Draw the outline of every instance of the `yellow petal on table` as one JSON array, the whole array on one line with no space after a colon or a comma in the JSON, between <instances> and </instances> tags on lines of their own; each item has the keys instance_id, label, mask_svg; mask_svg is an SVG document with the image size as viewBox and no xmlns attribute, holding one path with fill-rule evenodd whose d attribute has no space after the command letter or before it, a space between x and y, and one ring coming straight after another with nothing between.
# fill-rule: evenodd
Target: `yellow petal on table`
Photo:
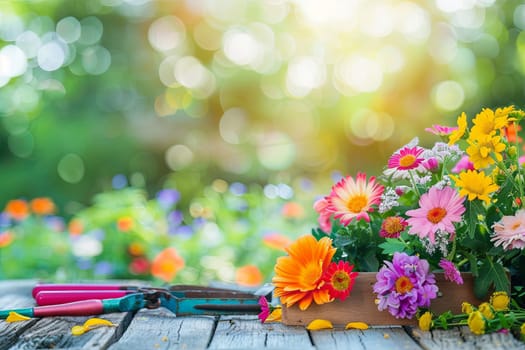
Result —
<instances>
[{"instance_id":1,"label":"yellow petal on table","mask_svg":"<svg viewBox=\"0 0 525 350\"><path fill-rule=\"evenodd\" d=\"M76 326L72 327L71 331L72 335L81 335L85 333L90 330L100 327L105 326L118 326L107 320L98 318L90 318L81 326Z\"/></svg>"},{"instance_id":2,"label":"yellow petal on table","mask_svg":"<svg viewBox=\"0 0 525 350\"><path fill-rule=\"evenodd\" d=\"M369 328L368 324L367 324L363 322L349 322L345 327L345 329L356 329L365 330Z\"/></svg>"},{"instance_id":3,"label":"yellow petal on table","mask_svg":"<svg viewBox=\"0 0 525 350\"><path fill-rule=\"evenodd\" d=\"M333 328L333 326L331 322L327 320L319 319L317 319L312 321L307 325L306 329L311 330L331 329Z\"/></svg>"},{"instance_id":4,"label":"yellow petal on table","mask_svg":"<svg viewBox=\"0 0 525 350\"><path fill-rule=\"evenodd\" d=\"M85 327L84 326L80 326L76 325L78 326L73 326L71 330L72 335L77 336L84 334L87 331Z\"/></svg>"},{"instance_id":5,"label":"yellow petal on table","mask_svg":"<svg viewBox=\"0 0 525 350\"><path fill-rule=\"evenodd\" d=\"M116 324L114 324L110 321L104 319L98 318L90 318L84 323L84 327L91 329L96 328L102 326L116 326Z\"/></svg>"},{"instance_id":6,"label":"yellow petal on table","mask_svg":"<svg viewBox=\"0 0 525 350\"><path fill-rule=\"evenodd\" d=\"M277 308L273 310L267 318L266 317L265 323L274 322L281 322L282 318L282 310L281 308Z\"/></svg>"},{"instance_id":7,"label":"yellow petal on table","mask_svg":"<svg viewBox=\"0 0 525 350\"><path fill-rule=\"evenodd\" d=\"M15 322L26 321L31 319L30 317L24 316L16 312L9 312L7 319L6 317L6 322L10 322L8 323Z\"/></svg>"}]
</instances>

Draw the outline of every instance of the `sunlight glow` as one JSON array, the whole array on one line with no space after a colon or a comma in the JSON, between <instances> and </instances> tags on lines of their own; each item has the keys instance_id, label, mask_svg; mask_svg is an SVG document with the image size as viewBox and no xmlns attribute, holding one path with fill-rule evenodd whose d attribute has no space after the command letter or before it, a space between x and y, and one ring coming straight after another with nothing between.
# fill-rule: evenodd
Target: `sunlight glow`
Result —
<instances>
[{"instance_id":1,"label":"sunlight glow","mask_svg":"<svg viewBox=\"0 0 525 350\"><path fill-rule=\"evenodd\" d=\"M223 39L223 49L226 57L236 64L239 65L248 65L252 63L256 60L260 53L259 45L251 33L241 29L233 29L225 32Z\"/></svg>"},{"instance_id":2,"label":"sunlight glow","mask_svg":"<svg viewBox=\"0 0 525 350\"><path fill-rule=\"evenodd\" d=\"M336 67L335 76L335 81L336 87L342 94L350 95L355 93L370 92L376 91L381 85L383 81L383 73L380 65L375 61L361 55L356 54L352 56L344 58Z\"/></svg>"},{"instance_id":3,"label":"sunlight glow","mask_svg":"<svg viewBox=\"0 0 525 350\"><path fill-rule=\"evenodd\" d=\"M178 48L185 40L185 27L181 20L174 16L165 16L154 21L150 27L148 33L148 38L151 45L158 51L164 52Z\"/></svg>"},{"instance_id":4,"label":"sunlight glow","mask_svg":"<svg viewBox=\"0 0 525 350\"><path fill-rule=\"evenodd\" d=\"M65 53L62 47L58 42L54 41L50 41L42 45L39 50L37 58L39 67L46 71L54 71L60 68L64 64L66 57Z\"/></svg>"},{"instance_id":5,"label":"sunlight glow","mask_svg":"<svg viewBox=\"0 0 525 350\"><path fill-rule=\"evenodd\" d=\"M12 78L24 74L27 68L27 59L25 54L18 46L12 45L7 45L0 49L0 77Z\"/></svg>"},{"instance_id":6,"label":"sunlight glow","mask_svg":"<svg viewBox=\"0 0 525 350\"><path fill-rule=\"evenodd\" d=\"M463 87L458 83L454 81L443 81L435 86L432 95L433 101L436 107L442 110L447 111L453 111L459 108L464 102L465 94Z\"/></svg>"},{"instance_id":7,"label":"sunlight glow","mask_svg":"<svg viewBox=\"0 0 525 350\"><path fill-rule=\"evenodd\" d=\"M323 85L326 79L325 67L324 63L312 57L299 57L290 62L287 73L286 82L287 89L292 96L299 97L305 97L311 90Z\"/></svg>"}]
</instances>

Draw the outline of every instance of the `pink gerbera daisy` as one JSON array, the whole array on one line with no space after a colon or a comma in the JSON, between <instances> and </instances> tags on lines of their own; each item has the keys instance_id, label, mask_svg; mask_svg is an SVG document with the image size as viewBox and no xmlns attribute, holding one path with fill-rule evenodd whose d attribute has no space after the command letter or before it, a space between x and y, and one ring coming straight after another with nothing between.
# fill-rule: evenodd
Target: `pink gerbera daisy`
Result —
<instances>
[{"instance_id":1,"label":"pink gerbera daisy","mask_svg":"<svg viewBox=\"0 0 525 350\"><path fill-rule=\"evenodd\" d=\"M447 136L449 135L454 131L458 129L457 125L456 127L454 127L446 126L434 124L431 128L425 128L425 131L429 132L435 135L442 136Z\"/></svg>"},{"instance_id":2,"label":"pink gerbera daisy","mask_svg":"<svg viewBox=\"0 0 525 350\"><path fill-rule=\"evenodd\" d=\"M503 216L501 220L493 224L494 235L491 239L496 247L502 245L505 250L515 249L513 248L521 249L525 248L525 210L522 209L517 211L514 216Z\"/></svg>"},{"instance_id":3,"label":"pink gerbera daisy","mask_svg":"<svg viewBox=\"0 0 525 350\"><path fill-rule=\"evenodd\" d=\"M330 233L332 228L331 217L332 213L329 208L329 204L328 197L323 197L319 199L314 203L314 209L319 213L318 222L321 229L326 233Z\"/></svg>"},{"instance_id":4,"label":"pink gerbera daisy","mask_svg":"<svg viewBox=\"0 0 525 350\"><path fill-rule=\"evenodd\" d=\"M428 237L431 243L435 244L435 235L437 231L447 232L452 235L455 234L455 230L454 223L462 220L461 215L465 212L465 208L463 204L464 200L455 189L448 187L441 189L437 187L432 187L428 192L422 195L419 201L420 208L412 210L408 210L406 214L411 217L406 220L410 226L409 234L417 235L421 238Z\"/></svg>"},{"instance_id":5,"label":"pink gerbera daisy","mask_svg":"<svg viewBox=\"0 0 525 350\"><path fill-rule=\"evenodd\" d=\"M342 225L348 225L354 219L358 220L363 219L370 222L368 212L373 210L371 205L376 205L380 203L382 194L385 187L377 183L373 175L367 183L366 173L358 173L355 180L350 175L342 179L332 187L331 194L327 197L329 210L334 213L334 218L339 219Z\"/></svg>"},{"instance_id":6,"label":"pink gerbera daisy","mask_svg":"<svg viewBox=\"0 0 525 350\"><path fill-rule=\"evenodd\" d=\"M404 147L397 152L392 155L388 161L388 169L405 170L410 170L418 168L425 159L425 158L421 156L424 151L421 147L416 146L414 147Z\"/></svg>"}]
</instances>

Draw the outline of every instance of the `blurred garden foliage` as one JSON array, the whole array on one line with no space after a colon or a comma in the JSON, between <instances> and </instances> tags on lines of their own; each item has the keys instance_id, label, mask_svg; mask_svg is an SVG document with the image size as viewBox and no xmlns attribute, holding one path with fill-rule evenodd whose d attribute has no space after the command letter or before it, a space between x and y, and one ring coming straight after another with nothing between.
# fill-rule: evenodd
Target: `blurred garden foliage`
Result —
<instances>
[{"instance_id":1,"label":"blurred garden foliage","mask_svg":"<svg viewBox=\"0 0 525 350\"><path fill-rule=\"evenodd\" d=\"M525 60L525 6L522 1L466 0L406 1L224 0L94 0L90 1L20 0L0 2L0 204L5 208L0 227L0 253L2 277L37 276L52 278L151 277L155 257L171 260L177 271L159 270L162 280L177 276L181 281L234 280L255 265L267 281L277 250L264 245L264 237L273 232L292 240L313 223L311 206L319 191L332 181L332 172L378 171L391 152L433 123L452 124L461 110L471 114L482 106L523 105ZM27 217L14 219L6 208L14 199L27 203ZM54 204L53 212L33 212L29 204L36 198L46 198ZM174 191L179 195L168 209L157 195ZM289 217L295 202L304 214ZM79 224L83 229L71 231L70 222Z\"/></svg>"}]
</instances>

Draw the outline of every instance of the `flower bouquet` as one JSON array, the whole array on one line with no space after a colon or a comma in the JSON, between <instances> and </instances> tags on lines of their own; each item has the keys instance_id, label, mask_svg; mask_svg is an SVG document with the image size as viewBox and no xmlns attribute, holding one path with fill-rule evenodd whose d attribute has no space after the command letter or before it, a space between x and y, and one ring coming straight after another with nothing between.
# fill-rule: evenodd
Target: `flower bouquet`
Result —
<instances>
[{"instance_id":1,"label":"flower bouquet","mask_svg":"<svg viewBox=\"0 0 525 350\"><path fill-rule=\"evenodd\" d=\"M301 237L287 248L288 255L277 259L273 280L275 295L283 306L283 323L304 324L322 313L336 323L363 321L373 324L411 324L424 310L435 313L460 312L462 301L477 305L496 291L511 294L511 276L520 276L525 268L523 249L525 245L524 173L520 156L521 140L518 135L525 113L510 106L493 110L485 107L470 122L464 112L457 119L457 126L434 125L426 130L441 139L428 148L421 146L417 137L393 153L381 175L368 177L365 173L343 177L332 187L330 193L317 200L313 207L319 214L319 227L312 230L312 234Z\"/></svg>"}]
</instances>

